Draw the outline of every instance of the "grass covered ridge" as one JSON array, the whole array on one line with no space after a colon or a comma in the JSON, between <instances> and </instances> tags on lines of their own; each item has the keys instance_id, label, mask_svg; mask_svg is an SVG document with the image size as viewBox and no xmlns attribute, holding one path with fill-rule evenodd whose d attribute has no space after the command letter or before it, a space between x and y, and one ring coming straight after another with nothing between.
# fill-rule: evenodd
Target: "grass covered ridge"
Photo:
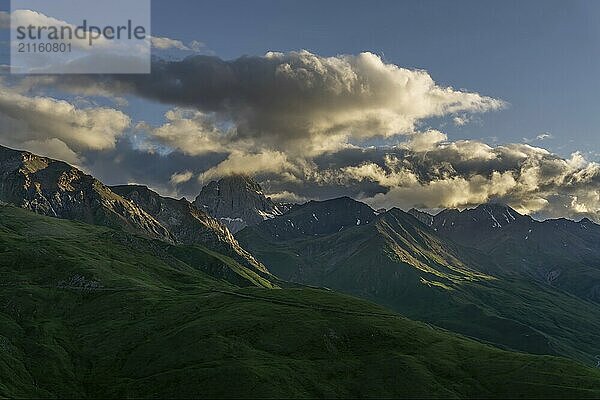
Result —
<instances>
[{"instance_id":1,"label":"grass covered ridge","mask_svg":"<svg viewBox=\"0 0 600 400\"><path fill-rule=\"evenodd\" d=\"M369 397L600 397L600 372L565 359L503 351L397 315L381 307L348 296L317 289L272 289L272 285L229 259L196 246L176 247L105 228L43 217L12 207L0 207L0 396L11 397Z\"/></svg>"}]
</instances>

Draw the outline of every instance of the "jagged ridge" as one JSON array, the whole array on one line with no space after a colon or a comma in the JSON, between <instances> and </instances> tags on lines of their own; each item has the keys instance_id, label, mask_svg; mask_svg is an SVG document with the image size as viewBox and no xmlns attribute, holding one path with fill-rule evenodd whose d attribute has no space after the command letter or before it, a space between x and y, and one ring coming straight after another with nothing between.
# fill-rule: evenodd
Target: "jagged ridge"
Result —
<instances>
[{"instance_id":1,"label":"jagged ridge","mask_svg":"<svg viewBox=\"0 0 600 400\"><path fill-rule=\"evenodd\" d=\"M64 162L54 160L27 152L19 151L0 146L0 200L44 215L121 228L131 232L140 232L152 237L171 242L175 241L171 233L155 219L131 201L125 199L112 191L99 181Z\"/></svg>"},{"instance_id":2,"label":"jagged ridge","mask_svg":"<svg viewBox=\"0 0 600 400\"><path fill-rule=\"evenodd\" d=\"M110 187L114 192L134 202L155 218L170 231L178 243L191 244L196 244L200 243L212 249L227 255L239 262L260 272L264 273L268 272L262 264L255 260L253 256L241 247L226 226L194 206L184 198L178 200L161 196L145 186L137 185L122 185Z\"/></svg>"},{"instance_id":3,"label":"jagged ridge","mask_svg":"<svg viewBox=\"0 0 600 400\"><path fill-rule=\"evenodd\" d=\"M195 206L223 222L234 233L242 229L246 226L251 226L278 215L282 215L287 209L281 205L277 205L269 198L265 196L259 184L250 177L245 175L233 175L222 178L218 181L212 181L207 185L203 187L200 193L193 202Z\"/></svg>"}]
</instances>

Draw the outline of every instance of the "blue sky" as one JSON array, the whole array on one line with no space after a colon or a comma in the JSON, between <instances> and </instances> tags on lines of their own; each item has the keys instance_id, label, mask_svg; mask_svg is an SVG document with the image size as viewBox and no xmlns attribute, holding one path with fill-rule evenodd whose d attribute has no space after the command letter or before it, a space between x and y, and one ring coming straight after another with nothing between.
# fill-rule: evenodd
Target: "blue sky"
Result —
<instances>
[{"instance_id":1,"label":"blue sky","mask_svg":"<svg viewBox=\"0 0 600 400\"><path fill-rule=\"evenodd\" d=\"M204 42L219 58L230 59L245 55L262 55L271 50L282 51L305 49L320 55L355 54L362 51L370 51L380 55L388 62L406 67L426 69L438 83L477 92L502 99L510 103L510 107L502 111L480 115L481 123L469 124L463 127L445 126L450 139L481 138L490 143L495 136L501 142L514 142L548 132L554 137L544 141L543 146L564 156L576 150L588 152L590 158L597 159L600 152L600 117L598 96L600 92L600 2L590 1L329 1L324 2L296 1L165 1L153 0L153 34L189 41L196 39Z\"/></svg>"}]
</instances>

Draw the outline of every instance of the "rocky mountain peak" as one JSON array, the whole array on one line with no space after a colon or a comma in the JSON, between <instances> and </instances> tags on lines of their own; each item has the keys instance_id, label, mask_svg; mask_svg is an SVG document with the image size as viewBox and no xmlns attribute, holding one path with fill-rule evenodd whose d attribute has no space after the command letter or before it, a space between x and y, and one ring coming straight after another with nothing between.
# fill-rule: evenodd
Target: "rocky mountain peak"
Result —
<instances>
[{"instance_id":1,"label":"rocky mountain peak","mask_svg":"<svg viewBox=\"0 0 600 400\"><path fill-rule=\"evenodd\" d=\"M193 203L197 208L206 212L226 224L232 232L236 232L249 225L254 225L265 220L284 213L285 208L273 202L270 198L265 196L260 185L248 175L232 175L210 183L203 187L200 193L196 198Z\"/></svg>"},{"instance_id":2,"label":"rocky mountain peak","mask_svg":"<svg viewBox=\"0 0 600 400\"><path fill-rule=\"evenodd\" d=\"M119 196L99 181L67 163L32 154L28 152L15 150L0 146L0 200L41 214L55 217L120 228L163 240L173 241L172 235L155 219L131 201Z\"/></svg>"},{"instance_id":3,"label":"rocky mountain peak","mask_svg":"<svg viewBox=\"0 0 600 400\"><path fill-rule=\"evenodd\" d=\"M250 254L241 247L225 225L190 203L185 198L178 200L162 196L145 186L137 185L122 185L110 187L114 192L134 202L151 215L170 231L178 243L189 244L200 244L229 256L243 265L251 268L260 273L267 273L265 267L254 259Z\"/></svg>"},{"instance_id":4,"label":"rocky mountain peak","mask_svg":"<svg viewBox=\"0 0 600 400\"><path fill-rule=\"evenodd\" d=\"M254 192L258 194L263 194L262 189L259 183L254 180L250 175L238 174L226 177L217 182L221 186L229 185L249 192Z\"/></svg>"},{"instance_id":5,"label":"rocky mountain peak","mask_svg":"<svg viewBox=\"0 0 600 400\"><path fill-rule=\"evenodd\" d=\"M480 217L481 219L486 220L495 228L500 228L505 225L511 224L518 220L520 220L523 216L507 205L492 203L490 204L482 204L475 208L475 215Z\"/></svg>"}]
</instances>

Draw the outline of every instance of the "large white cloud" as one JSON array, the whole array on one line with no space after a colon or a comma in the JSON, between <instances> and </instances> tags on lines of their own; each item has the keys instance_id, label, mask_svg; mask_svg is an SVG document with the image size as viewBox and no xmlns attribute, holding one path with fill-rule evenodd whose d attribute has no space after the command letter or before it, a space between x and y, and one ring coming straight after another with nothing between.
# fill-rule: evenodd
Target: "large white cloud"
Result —
<instances>
[{"instance_id":1,"label":"large white cloud","mask_svg":"<svg viewBox=\"0 0 600 400\"><path fill-rule=\"evenodd\" d=\"M419 123L429 118L456 115L466 115L500 109L506 105L503 101L472 92L468 92L438 85L426 71L406 69L383 61L379 56L369 53L324 57L305 51L283 53L271 52L261 57L243 57L229 61L207 56L190 57L179 61L155 61L151 76L110 76L99 82L97 78L67 76L54 80L62 87L77 91L90 85L120 94L133 94L175 105L183 109L193 109L205 116L210 116L213 127L207 126L205 117L200 122L198 116L178 114L178 120L188 119L182 139L186 148L195 140L201 143L208 138L220 142L224 126L228 144L238 148L241 141L255 152L264 150L277 151L308 157L343 148L376 137L388 138L404 134L415 134ZM153 133L165 133L177 123L170 118L165 129L153 127ZM181 147L173 135L168 135L167 145ZM198 125L195 139L192 130L194 124Z\"/></svg>"},{"instance_id":2,"label":"large white cloud","mask_svg":"<svg viewBox=\"0 0 600 400\"><path fill-rule=\"evenodd\" d=\"M0 84L0 140L4 144L42 153L74 163L79 161L78 153L89 150L102 150L114 148L116 141L130 125L130 118L122 112L111 108L97 107L79 108L70 102L49 97L36 96L30 97L20 93L6 86Z\"/></svg>"},{"instance_id":3,"label":"large white cloud","mask_svg":"<svg viewBox=\"0 0 600 400\"><path fill-rule=\"evenodd\" d=\"M492 201L502 201L525 213L537 213L544 216L588 216L600 221L600 164L588 161L578 152L566 160L540 148L519 144L511 144L493 147L477 141L460 141L448 143L440 143L417 150L411 149L400 156L387 154L382 160L364 161L358 165L344 167L336 171L338 180L342 180L348 185L359 184L364 181L377 183L383 190L370 196L363 196L363 199L375 207L419 207L426 208L465 207ZM326 176L333 176L330 170Z\"/></svg>"},{"instance_id":4,"label":"large white cloud","mask_svg":"<svg viewBox=\"0 0 600 400\"><path fill-rule=\"evenodd\" d=\"M239 174L247 174L251 175L260 174L277 174L281 179L293 180L302 175L302 167L288 159L288 156L284 153L276 151L265 151L258 153L249 154L244 152L234 151L226 159L215 166L202 173L199 177L200 181L206 183L211 180L225 176Z\"/></svg>"},{"instance_id":5,"label":"large white cloud","mask_svg":"<svg viewBox=\"0 0 600 400\"><path fill-rule=\"evenodd\" d=\"M194 52L209 51L204 43L196 40L191 41L188 45L179 40L166 37L161 37L153 36L150 38L152 47L158 50L162 50L175 49L187 52Z\"/></svg>"},{"instance_id":6,"label":"large white cloud","mask_svg":"<svg viewBox=\"0 0 600 400\"><path fill-rule=\"evenodd\" d=\"M170 183L175 186L178 185L185 183L189 181L193 178L193 172L188 170L185 171L176 173L175 173L171 175L170 179Z\"/></svg>"}]
</instances>

